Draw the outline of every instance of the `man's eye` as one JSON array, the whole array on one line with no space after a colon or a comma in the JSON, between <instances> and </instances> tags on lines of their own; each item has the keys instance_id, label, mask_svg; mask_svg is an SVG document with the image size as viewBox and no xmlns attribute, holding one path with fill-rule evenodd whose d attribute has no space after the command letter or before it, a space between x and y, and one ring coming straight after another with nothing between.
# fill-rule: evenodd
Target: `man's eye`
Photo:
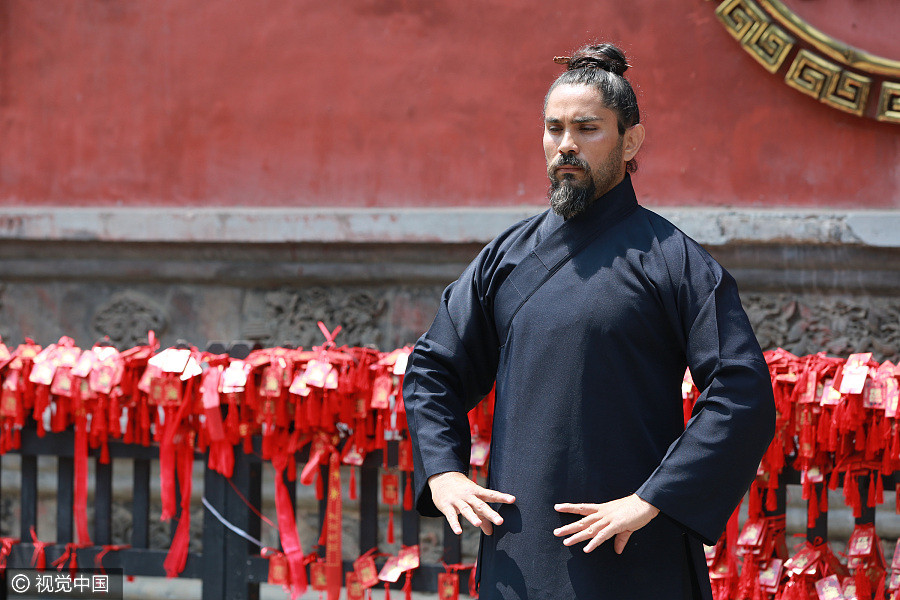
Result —
<instances>
[{"instance_id":1,"label":"man's eye","mask_svg":"<svg viewBox=\"0 0 900 600\"><path fill-rule=\"evenodd\" d=\"M597 128L594 126L583 126L579 129L582 131L588 131L586 132L595 131Z\"/></svg>"}]
</instances>

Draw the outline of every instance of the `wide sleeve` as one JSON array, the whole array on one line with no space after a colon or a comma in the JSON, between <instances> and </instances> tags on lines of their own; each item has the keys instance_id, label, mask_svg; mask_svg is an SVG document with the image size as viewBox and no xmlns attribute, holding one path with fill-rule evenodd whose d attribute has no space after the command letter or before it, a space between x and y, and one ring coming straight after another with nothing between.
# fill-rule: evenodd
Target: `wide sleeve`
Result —
<instances>
[{"instance_id":1,"label":"wide sleeve","mask_svg":"<svg viewBox=\"0 0 900 600\"><path fill-rule=\"evenodd\" d=\"M735 280L700 247L687 241L681 248L682 264L675 290L675 322L684 334L686 359L694 381L701 393L683 433L671 444L659 466L638 490L637 495L694 532L708 545L716 542L733 511L755 477L759 463L774 436L775 412L773 393L768 369L747 317L741 305Z\"/></svg>"},{"instance_id":2,"label":"wide sleeve","mask_svg":"<svg viewBox=\"0 0 900 600\"><path fill-rule=\"evenodd\" d=\"M427 488L427 477L446 471L468 472L471 442L467 412L490 392L495 378L499 354L499 346L492 316L491 305L483 289L486 249L467 269L457 281L446 288L436 317L429 330L418 341L410 357L403 383L403 395L413 448L416 507L424 516L440 516Z\"/></svg>"}]
</instances>

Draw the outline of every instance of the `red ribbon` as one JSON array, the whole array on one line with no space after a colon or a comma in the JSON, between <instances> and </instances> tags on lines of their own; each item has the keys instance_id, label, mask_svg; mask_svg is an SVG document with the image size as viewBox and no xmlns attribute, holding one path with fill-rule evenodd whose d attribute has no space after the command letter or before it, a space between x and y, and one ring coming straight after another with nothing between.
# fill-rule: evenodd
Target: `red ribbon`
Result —
<instances>
[{"instance_id":1,"label":"red ribbon","mask_svg":"<svg viewBox=\"0 0 900 600\"><path fill-rule=\"evenodd\" d=\"M160 445L160 465L162 513L161 520L165 521L174 517L177 510L177 501L175 491L176 444L175 439L177 433L184 434L180 426L190 409L193 399L189 389L181 399L177 410L171 407L165 407L165 418L164 431Z\"/></svg>"},{"instance_id":2,"label":"red ribbon","mask_svg":"<svg viewBox=\"0 0 900 600\"><path fill-rule=\"evenodd\" d=\"M412 476L410 472L405 475L405 486L403 502L403 509L406 511L411 511L413 508L413 499Z\"/></svg>"},{"instance_id":3,"label":"red ribbon","mask_svg":"<svg viewBox=\"0 0 900 600\"><path fill-rule=\"evenodd\" d=\"M349 484L348 482L349 489L348 491L350 500L357 500L357 494L356 467L352 465L350 467L350 471Z\"/></svg>"},{"instance_id":4,"label":"red ribbon","mask_svg":"<svg viewBox=\"0 0 900 600\"><path fill-rule=\"evenodd\" d=\"M312 454L301 472L300 479L300 483L304 485L310 485L318 474L318 468L325 455L326 449L324 443L314 443L312 447Z\"/></svg>"},{"instance_id":5,"label":"red ribbon","mask_svg":"<svg viewBox=\"0 0 900 600\"><path fill-rule=\"evenodd\" d=\"M411 600L412 596L412 570L406 572L406 576L402 590L403 589L405 596L405 600Z\"/></svg>"},{"instance_id":6,"label":"red ribbon","mask_svg":"<svg viewBox=\"0 0 900 600\"><path fill-rule=\"evenodd\" d=\"M87 508L88 450L87 411L85 405L86 400L83 395L82 380L77 380L74 385L73 404L75 410L74 421L75 428L74 437L74 469L73 512L78 543L92 545L88 527Z\"/></svg>"},{"instance_id":7,"label":"red ribbon","mask_svg":"<svg viewBox=\"0 0 900 600\"><path fill-rule=\"evenodd\" d=\"M327 506L325 523L326 529L326 560L327 588L328 600L339 600L343 572L342 553L342 503L340 473L340 461L337 451L331 453L329 460L329 478Z\"/></svg>"},{"instance_id":8,"label":"red ribbon","mask_svg":"<svg viewBox=\"0 0 900 600\"><path fill-rule=\"evenodd\" d=\"M55 566L60 571L66 566L66 562L69 561L69 568L72 573L76 572L78 567L77 560L77 549L81 547L86 547L91 544L83 544L69 543L66 544L64 553L56 560L52 562L52 566Z\"/></svg>"},{"instance_id":9,"label":"red ribbon","mask_svg":"<svg viewBox=\"0 0 900 600\"><path fill-rule=\"evenodd\" d=\"M257 510L241 492L233 482L229 478L228 482L234 492L242 501L255 515L272 528L277 529L279 527L275 524L263 514Z\"/></svg>"},{"instance_id":10,"label":"red ribbon","mask_svg":"<svg viewBox=\"0 0 900 600\"><path fill-rule=\"evenodd\" d=\"M4 573L6 568L7 559L12 550L12 546L20 542L18 538L2 537L0 540L0 574Z\"/></svg>"},{"instance_id":11,"label":"red ribbon","mask_svg":"<svg viewBox=\"0 0 900 600\"><path fill-rule=\"evenodd\" d=\"M273 465L275 469L275 500L279 534L288 563L291 596L293 600L306 592L308 584L304 564L304 557L302 547L297 530L295 515L284 480L284 473L288 462L286 452L280 452L273 460Z\"/></svg>"},{"instance_id":12,"label":"red ribbon","mask_svg":"<svg viewBox=\"0 0 900 600\"><path fill-rule=\"evenodd\" d=\"M181 487L181 512L175 534L163 565L168 577L175 577L182 572L186 564L188 552L190 532L190 506L192 489L193 451L193 433L185 434L185 439L178 445L177 454L178 462L177 464Z\"/></svg>"},{"instance_id":13,"label":"red ribbon","mask_svg":"<svg viewBox=\"0 0 900 600\"><path fill-rule=\"evenodd\" d=\"M41 572L46 568L46 558L45 547L52 544L49 542L42 542L38 540L34 526L31 526L30 531L31 537L33 541L34 549L31 565Z\"/></svg>"},{"instance_id":14,"label":"red ribbon","mask_svg":"<svg viewBox=\"0 0 900 600\"><path fill-rule=\"evenodd\" d=\"M43 414L50 404L49 389L49 385L35 384L35 403L33 411L33 417L36 423L38 437L45 437L45 433Z\"/></svg>"},{"instance_id":15,"label":"red ribbon","mask_svg":"<svg viewBox=\"0 0 900 600\"><path fill-rule=\"evenodd\" d=\"M220 405L221 405L218 389L221 377L220 367L212 366L204 373L201 385L201 401L203 406L205 418L205 426L204 430L207 434L209 446L209 467L215 471L230 479L233 473L234 462L233 447L228 441L222 418Z\"/></svg>"},{"instance_id":16,"label":"red ribbon","mask_svg":"<svg viewBox=\"0 0 900 600\"><path fill-rule=\"evenodd\" d=\"M106 574L105 569L102 563L104 557L110 552L123 550L132 547L129 545L104 545L99 553L95 556L94 560L95 564L102 574Z\"/></svg>"},{"instance_id":17,"label":"red ribbon","mask_svg":"<svg viewBox=\"0 0 900 600\"><path fill-rule=\"evenodd\" d=\"M342 329L342 328L339 324L333 331L329 331L322 321L318 321L317 325L320 330L326 338L326 343L324 344L324 348L332 348L336 345L334 341L335 338Z\"/></svg>"}]
</instances>

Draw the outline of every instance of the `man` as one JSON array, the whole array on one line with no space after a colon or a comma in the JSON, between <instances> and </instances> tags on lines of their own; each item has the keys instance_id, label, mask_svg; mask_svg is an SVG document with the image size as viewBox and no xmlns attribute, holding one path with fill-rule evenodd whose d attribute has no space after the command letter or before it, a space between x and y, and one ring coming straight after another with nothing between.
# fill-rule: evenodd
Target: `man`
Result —
<instances>
[{"instance_id":1,"label":"man","mask_svg":"<svg viewBox=\"0 0 900 600\"><path fill-rule=\"evenodd\" d=\"M633 90L622 75L627 67L624 55L612 45L587 46L566 61L569 68L551 86L544 105L544 145L550 181L550 210L513 226L485 247L456 283L446 288L438 315L411 355L403 390L414 449L417 507L423 515L444 515L457 534L460 516L484 531L479 556L482 599L608 599L712 598L701 543L714 544L755 474L758 463L774 434L774 405L767 367L740 303L734 279L697 244L663 218L637 205L629 176L645 135ZM471 444L466 414L497 382L488 487L479 486L465 477ZM685 428L682 414L681 385L686 365L702 393Z\"/></svg>"}]
</instances>

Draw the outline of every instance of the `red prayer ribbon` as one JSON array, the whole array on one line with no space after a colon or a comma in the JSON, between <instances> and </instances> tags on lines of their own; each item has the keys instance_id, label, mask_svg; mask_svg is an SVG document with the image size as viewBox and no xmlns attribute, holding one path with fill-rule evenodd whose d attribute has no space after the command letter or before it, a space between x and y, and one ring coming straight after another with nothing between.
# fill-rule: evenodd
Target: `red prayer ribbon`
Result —
<instances>
[{"instance_id":1,"label":"red prayer ribbon","mask_svg":"<svg viewBox=\"0 0 900 600\"><path fill-rule=\"evenodd\" d=\"M329 457L329 478L327 506L325 523L326 529L326 568L328 600L339 600L343 572L342 553L342 504L339 455L335 450Z\"/></svg>"},{"instance_id":2,"label":"red prayer ribbon","mask_svg":"<svg viewBox=\"0 0 900 600\"><path fill-rule=\"evenodd\" d=\"M73 402L75 411L74 418L74 484L73 513L76 529L76 536L79 543L88 545L92 545L88 527L87 511L88 450L87 411L85 407L85 401L82 390L82 380L76 380Z\"/></svg>"},{"instance_id":3,"label":"red prayer ribbon","mask_svg":"<svg viewBox=\"0 0 900 600\"><path fill-rule=\"evenodd\" d=\"M64 553L56 560L52 562L52 566L54 566L61 571L66 567L67 560L69 563L68 567L72 573L76 572L78 567L77 560L77 549L83 547L88 547L89 545L73 543L66 544Z\"/></svg>"},{"instance_id":4,"label":"red prayer ribbon","mask_svg":"<svg viewBox=\"0 0 900 600\"><path fill-rule=\"evenodd\" d=\"M105 574L105 569L102 562L104 557L110 552L123 550L132 547L129 545L104 545L99 553L95 556L94 561L95 564L101 573Z\"/></svg>"},{"instance_id":5,"label":"red prayer ribbon","mask_svg":"<svg viewBox=\"0 0 900 600\"><path fill-rule=\"evenodd\" d=\"M49 542L43 542L38 540L34 526L31 525L30 532L34 549L31 564L33 567L40 571L46 570L46 556L45 547L52 544Z\"/></svg>"},{"instance_id":6,"label":"red prayer ribbon","mask_svg":"<svg viewBox=\"0 0 900 600\"><path fill-rule=\"evenodd\" d=\"M293 600L306 592L308 585L302 547L297 530L295 515L284 480L284 474L288 462L286 454L281 452L273 460L273 465L275 469L275 500L279 534L287 558L291 596Z\"/></svg>"},{"instance_id":7,"label":"red prayer ribbon","mask_svg":"<svg viewBox=\"0 0 900 600\"><path fill-rule=\"evenodd\" d=\"M12 546L20 542L18 538L2 537L0 540L0 574L4 573L6 568L7 559L12 550Z\"/></svg>"},{"instance_id":8,"label":"red prayer ribbon","mask_svg":"<svg viewBox=\"0 0 900 600\"><path fill-rule=\"evenodd\" d=\"M190 532L190 505L192 488L193 454L193 446L191 442L193 434L184 436L188 438L178 445L177 452L177 466L181 487L181 512L175 534L163 565L168 577L174 577L183 571L187 560Z\"/></svg>"}]
</instances>

